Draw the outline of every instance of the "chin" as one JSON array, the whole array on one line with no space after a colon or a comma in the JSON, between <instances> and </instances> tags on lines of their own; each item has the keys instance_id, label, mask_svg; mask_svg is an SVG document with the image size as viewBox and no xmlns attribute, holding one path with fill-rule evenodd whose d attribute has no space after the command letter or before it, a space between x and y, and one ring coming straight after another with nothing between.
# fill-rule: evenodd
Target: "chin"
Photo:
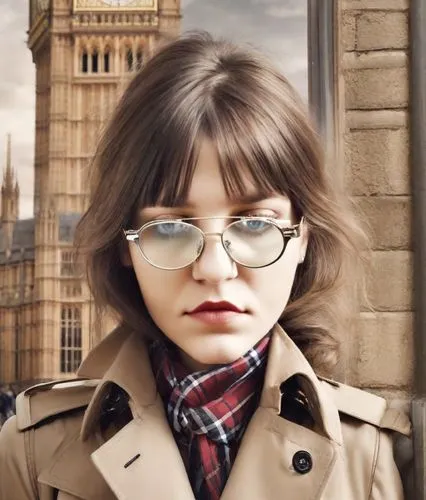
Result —
<instances>
[{"instance_id":1,"label":"chin","mask_svg":"<svg viewBox=\"0 0 426 500\"><path fill-rule=\"evenodd\" d=\"M219 365L230 364L237 360L246 352L239 354L231 352L221 353L217 355L213 355L203 356L202 359L196 360L200 363L206 365Z\"/></svg>"},{"instance_id":2,"label":"chin","mask_svg":"<svg viewBox=\"0 0 426 500\"><path fill-rule=\"evenodd\" d=\"M216 344L216 342L201 346L200 349L194 350L196 349L187 350L186 353L196 364L205 366L206 367L210 367L216 365L230 364L243 356L254 344L247 343L236 345L229 341L229 338L227 341Z\"/></svg>"}]
</instances>

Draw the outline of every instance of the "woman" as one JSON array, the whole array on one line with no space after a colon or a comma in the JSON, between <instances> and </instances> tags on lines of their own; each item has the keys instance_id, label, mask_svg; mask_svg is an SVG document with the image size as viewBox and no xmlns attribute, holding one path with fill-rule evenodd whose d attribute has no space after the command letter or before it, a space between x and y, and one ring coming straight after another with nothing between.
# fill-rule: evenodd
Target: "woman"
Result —
<instances>
[{"instance_id":1,"label":"woman","mask_svg":"<svg viewBox=\"0 0 426 500\"><path fill-rule=\"evenodd\" d=\"M342 324L344 290L357 288L351 270L356 270L362 234L326 178L320 146L302 104L284 77L258 54L200 34L182 38L161 50L129 84L101 141L94 163L91 204L78 226L77 240L87 259L89 280L98 307L114 312L120 326L87 356L74 383L54 383L29 389L17 399L17 417L6 424L0 439L1 499L219 499L293 499L397 500L404 496L392 455L391 430L409 433L409 425L402 415L386 408L384 399L318 377L332 372L338 358L337 330Z\"/></svg>"}]
</instances>

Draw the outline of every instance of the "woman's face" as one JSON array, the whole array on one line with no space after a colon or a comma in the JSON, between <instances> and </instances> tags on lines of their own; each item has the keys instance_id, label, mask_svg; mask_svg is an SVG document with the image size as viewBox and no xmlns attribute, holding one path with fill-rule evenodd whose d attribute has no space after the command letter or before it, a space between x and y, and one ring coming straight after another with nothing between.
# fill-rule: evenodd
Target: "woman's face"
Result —
<instances>
[{"instance_id":1,"label":"woman's face","mask_svg":"<svg viewBox=\"0 0 426 500\"><path fill-rule=\"evenodd\" d=\"M155 268L143 258L136 244L129 243L130 262L134 269L147 308L153 320L162 332L179 348L184 362L191 370L200 370L216 364L230 363L242 356L262 338L279 319L288 301L298 263L303 259L306 250L307 238L302 230L302 237L290 239L282 258L268 267L252 269L235 264L227 254L218 237L208 235L204 250L198 260L189 267L172 271ZM145 208L139 213L138 227L151 220L174 217L218 217L242 215L253 215L292 220L292 207L287 196L276 195L253 203L230 201L226 194L220 174L218 157L215 147L208 139L203 139L187 202L185 207L171 208L158 206ZM197 314L190 313L205 301L214 302L226 301L237 307L240 312L224 312ZM199 221L198 226L205 232L222 232L229 221L221 219ZM246 195L256 194L256 186L246 179Z\"/></svg>"}]
</instances>

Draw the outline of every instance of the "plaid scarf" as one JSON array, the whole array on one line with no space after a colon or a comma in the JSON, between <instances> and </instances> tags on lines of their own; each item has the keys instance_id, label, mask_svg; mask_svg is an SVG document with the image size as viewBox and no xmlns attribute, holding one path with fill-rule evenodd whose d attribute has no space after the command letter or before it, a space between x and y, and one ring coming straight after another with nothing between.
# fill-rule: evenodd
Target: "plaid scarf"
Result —
<instances>
[{"instance_id":1,"label":"plaid scarf","mask_svg":"<svg viewBox=\"0 0 426 500\"><path fill-rule=\"evenodd\" d=\"M219 500L227 480L243 434L252 415L257 406L263 382L269 338L268 334L242 357L229 365L221 365L213 369L188 374L178 357L175 349L169 347L163 342L155 342L151 351L151 358L159 392L164 402L170 426L174 432L195 495L198 500Z\"/></svg>"}]
</instances>

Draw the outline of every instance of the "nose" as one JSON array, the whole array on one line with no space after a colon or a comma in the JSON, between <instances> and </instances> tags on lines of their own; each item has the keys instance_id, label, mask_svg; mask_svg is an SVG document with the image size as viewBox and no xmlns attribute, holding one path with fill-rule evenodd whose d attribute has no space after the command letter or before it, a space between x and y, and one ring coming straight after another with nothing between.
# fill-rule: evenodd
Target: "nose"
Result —
<instances>
[{"instance_id":1,"label":"nose","mask_svg":"<svg viewBox=\"0 0 426 500\"><path fill-rule=\"evenodd\" d=\"M236 278L238 274L237 264L229 257L222 244L221 239L219 234L209 233L206 239L204 248L200 256L192 267L192 274L194 279L198 281L203 281L216 284L222 281Z\"/></svg>"}]
</instances>

